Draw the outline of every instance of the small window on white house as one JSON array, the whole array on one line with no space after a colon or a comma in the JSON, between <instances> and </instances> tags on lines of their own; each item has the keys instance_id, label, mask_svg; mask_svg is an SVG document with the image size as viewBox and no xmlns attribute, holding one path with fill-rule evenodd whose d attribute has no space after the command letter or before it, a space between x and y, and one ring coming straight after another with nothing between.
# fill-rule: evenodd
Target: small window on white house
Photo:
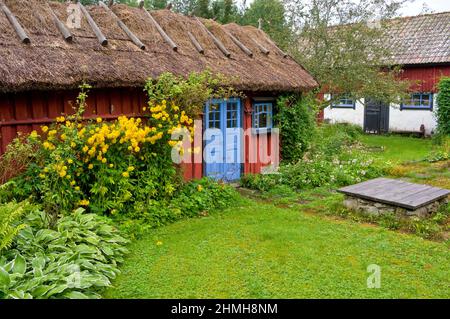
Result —
<instances>
[{"instance_id":1,"label":"small window on white house","mask_svg":"<svg viewBox=\"0 0 450 319\"><path fill-rule=\"evenodd\" d=\"M273 124L273 108L272 103L268 102L266 103L257 103L253 104L253 128L258 130L263 129L268 129L272 128Z\"/></svg>"},{"instance_id":2,"label":"small window on white house","mask_svg":"<svg viewBox=\"0 0 450 319\"><path fill-rule=\"evenodd\" d=\"M351 98L352 97L348 94L341 94L343 95L335 96L337 95L332 95L332 101L331 108L355 108L355 100Z\"/></svg>"},{"instance_id":3,"label":"small window on white house","mask_svg":"<svg viewBox=\"0 0 450 319\"><path fill-rule=\"evenodd\" d=\"M432 110L433 108L433 94L431 93L411 93L410 98L405 100L401 105L401 109L409 109L414 110L412 109L421 110Z\"/></svg>"}]
</instances>

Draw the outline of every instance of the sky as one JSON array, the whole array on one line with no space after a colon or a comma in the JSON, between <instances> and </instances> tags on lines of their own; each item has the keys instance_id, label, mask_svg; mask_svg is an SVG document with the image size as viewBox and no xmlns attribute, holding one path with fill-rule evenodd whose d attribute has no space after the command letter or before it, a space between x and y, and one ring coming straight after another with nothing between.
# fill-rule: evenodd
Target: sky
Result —
<instances>
[{"instance_id":1,"label":"sky","mask_svg":"<svg viewBox=\"0 0 450 319\"><path fill-rule=\"evenodd\" d=\"M439 12L450 11L450 0L411 0L403 6L400 12L401 16L412 16L417 15L423 13L435 13ZM236 0L237 4L242 4L245 0ZM254 0L246 0L247 7ZM423 9L426 8L426 10Z\"/></svg>"},{"instance_id":2,"label":"sky","mask_svg":"<svg viewBox=\"0 0 450 319\"><path fill-rule=\"evenodd\" d=\"M402 16L410 16L417 15L423 12L424 5L429 9L430 13L435 13L439 12L450 11L450 0L415 0L410 3L406 3L400 12Z\"/></svg>"}]
</instances>

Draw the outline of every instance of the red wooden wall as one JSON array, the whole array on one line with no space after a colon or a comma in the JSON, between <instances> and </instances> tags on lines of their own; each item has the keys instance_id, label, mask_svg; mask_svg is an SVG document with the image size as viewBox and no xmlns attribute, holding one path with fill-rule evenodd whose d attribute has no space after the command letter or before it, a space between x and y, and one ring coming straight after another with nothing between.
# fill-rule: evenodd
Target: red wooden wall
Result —
<instances>
[{"instance_id":1,"label":"red wooden wall","mask_svg":"<svg viewBox=\"0 0 450 319\"><path fill-rule=\"evenodd\" d=\"M413 81L411 87L411 91L416 92L430 92L437 93L437 85L441 77L446 76L450 76L450 65L435 65L433 66L410 66L404 67L400 78L403 80L408 80Z\"/></svg>"},{"instance_id":2,"label":"red wooden wall","mask_svg":"<svg viewBox=\"0 0 450 319\"><path fill-rule=\"evenodd\" d=\"M62 114L72 114L78 92L74 90L70 91L41 91L0 94L0 154L6 150L6 146L16 137L18 132L30 133L33 130L39 130L40 126L51 123L56 117ZM100 115L104 118L113 119L122 114L130 116L137 116L146 102L144 92L140 89L126 89L104 90L91 90L87 102L87 108L84 115L88 118L93 118Z\"/></svg>"},{"instance_id":3,"label":"red wooden wall","mask_svg":"<svg viewBox=\"0 0 450 319\"><path fill-rule=\"evenodd\" d=\"M246 174L252 173L253 174L257 174L261 173L261 169L268 164L264 163L260 158L259 151L262 146L261 136L247 131L244 137L244 164L243 173ZM252 127L252 99L248 97L243 100L244 112L244 116L243 125L244 131ZM268 133L268 144L265 150L270 157L271 154L271 145L273 141L271 133ZM280 155L278 147L278 159ZM251 160L252 156L257 160ZM254 155L252 155L251 155L252 151Z\"/></svg>"},{"instance_id":4,"label":"red wooden wall","mask_svg":"<svg viewBox=\"0 0 450 319\"><path fill-rule=\"evenodd\" d=\"M4 153L8 144L16 137L18 132L29 133L34 130L39 131L42 125L50 124L56 117L62 114L70 114L74 112L74 107L79 90L67 90L65 91L40 91L0 94L0 154ZM90 91L87 101L86 118L94 118L98 116L108 119L115 119L120 115L139 116L142 109L146 104L146 96L141 88L122 88L120 89L95 89ZM260 136L253 134L248 134L245 138L244 148L245 160L243 167L244 173L260 173L263 165L257 153L257 163L249 163L251 149L258 150L260 143ZM198 154L192 153L190 163L181 164L185 180L203 177L202 151ZM244 98L244 130L252 126L252 102L251 98ZM202 129L196 132L194 145L202 147ZM269 147L271 142L271 136L269 136Z\"/></svg>"}]
</instances>

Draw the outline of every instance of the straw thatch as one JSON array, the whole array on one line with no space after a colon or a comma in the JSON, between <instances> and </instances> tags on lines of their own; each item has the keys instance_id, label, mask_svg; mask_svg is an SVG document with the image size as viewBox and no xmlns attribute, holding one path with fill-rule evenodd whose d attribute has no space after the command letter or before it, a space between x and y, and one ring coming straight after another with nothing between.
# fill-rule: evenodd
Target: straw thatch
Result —
<instances>
[{"instance_id":1,"label":"straw thatch","mask_svg":"<svg viewBox=\"0 0 450 319\"><path fill-rule=\"evenodd\" d=\"M166 42L143 10L122 5L115 5L110 8L125 24L137 38L145 44L145 51L136 46L119 26L110 12L99 6L90 6L86 8L108 41L106 46L101 45L83 15L80 29L69 29L73 36L73 41L65 41L53 18L52 10L64 24L68 17L67 9L68 3L60 3L41 0L2 0L16 17L30 38L31 44L22 43L4 14L0 10L0 91L17 91L33 89L50 89L73 88L86 81L98 87L141 87L147 78L156 77L163 72L167 71L180 75L186 75L193 71L201 71L208 68L214 72L233 77L233 85L238 89L254 91L303 91L315 87L317 83L310 74L290 57L285 58L261 30L251 27L242 27L235 24L221 25L211 20L200 19L210 32L217 37L232 55L228 58L222 53L202 26L192 17L183 16L167 10L154 11L150 13L177 46L177 52ZM230 33L252 51L251 57L232 41ZM198 52L187 32L194 36L204 50L203 54ZM258 47L257 42L271 52L266 55Z\"/></svg>"}]
</instances>

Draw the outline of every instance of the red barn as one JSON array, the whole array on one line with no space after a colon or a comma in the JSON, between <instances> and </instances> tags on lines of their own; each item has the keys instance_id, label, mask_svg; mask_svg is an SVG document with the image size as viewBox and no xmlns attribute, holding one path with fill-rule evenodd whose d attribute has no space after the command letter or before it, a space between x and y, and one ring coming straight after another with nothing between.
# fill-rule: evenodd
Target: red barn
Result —
<instances>
[{"instance_id":1,"label":"red barn","mask_svg":"<svg viewBox=\"0 0 450 319\"><path fill-rule=\"evenodd\" d=\"M402 66L401 80L411 80L410 98L399 105L384 105L377 103L363 103L344 98L337 103L326 108L323 113L323 117L326 121L335 122L345 122L358 125L368 132L423 132L428 135L434 132L437 124L434 113L436 107L437 85L441 77L450 75L450 12L430 14L392 19L386 23L387 27L385 36L382 41L387 48L391 50L394 64Z\"/></svg>"},{"instance_id":2,"label":"red barn","mask_svg":"<svg viewBox=\"0 0 450 319\"><path fill-rule=\"evenodd\" d=\"M219 100L206 104L203 119L203 128L254 128L251 134L246 134L242 142L228 137L223 144L224 159L231 149L234 155L244 160L230 165L185 164L185 177L189 179L204 176L227 179L234 179L244 173L259 173L266 163L258 156L251 162L252 149L258 150L261 136L271 136L272 115L276 108L275 99L280 93L308 91L318 85L308 72L276 46L262 31L252 27L244 27L233 24L221 25L213 21L184 16L165 10L150 12L140 8L134 8L123 5L85 7L74 3L61 3L42 0L21 1L17 0L3 0L0 5L0 152L4 152L8 144L20 132L29 132L53 121L60 113L70 114L81 83L86 82L94 86L89 95L86 117L115 118L119 115L138 116L147 99L143 91L143 86L147 78L155 78L165 71L184 76L192 72L207 69L230 77L235 88L243 91L247 97L227 100Z\"/></svg>"}]
</instances>

